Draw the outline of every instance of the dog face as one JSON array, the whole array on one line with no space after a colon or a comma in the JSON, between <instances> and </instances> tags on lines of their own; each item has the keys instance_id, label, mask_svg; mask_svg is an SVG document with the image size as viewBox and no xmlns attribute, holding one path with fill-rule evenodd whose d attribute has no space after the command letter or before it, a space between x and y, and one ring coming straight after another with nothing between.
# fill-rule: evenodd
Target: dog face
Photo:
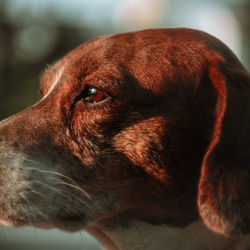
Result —
<instances>
[{"instance_id":1,"label":"dog face","mask_svg":"<svg viewBox=\"0 0 250 250\"><path fill-rule=\"evenodd\" d=\"M211 229L224 234L236 234L249 232L249 166L249 77L237 59L221 42L202 32L185 29L171 29L167 30L150 30L98 38L83 44L45 71L41 79L42 100L28 109L0 123L0 214L1 222L8 225L32 225L40 227L56 227L69 231L79 230L92 223L99 223L110 227L136 219L155 224L166 224L170 226L181 227L188 225L200 216Z\"/></svg>"}]
</instances>

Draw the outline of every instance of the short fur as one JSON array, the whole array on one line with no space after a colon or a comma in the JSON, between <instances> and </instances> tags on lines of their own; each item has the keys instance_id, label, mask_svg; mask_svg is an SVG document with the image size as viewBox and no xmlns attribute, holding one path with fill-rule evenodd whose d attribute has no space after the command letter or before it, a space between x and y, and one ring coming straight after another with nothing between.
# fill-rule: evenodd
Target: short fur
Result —
<instances>
[{"instance_id":1,"label":"short fur","mask_svg":"<svg viewBox=\"0 0 250 250\"><path fill-rule=\"evenodd\" d=\"M95 230L96 226L112 231L120 227L127 227L135 221L158 226L164 225L182 230L201 218L210 229L223 235L239 237L250 232L249 200L250 186L250 113L250 79L247 72L235 56L222 42L203 32L187 29L159 29L120 34L102 37L86 42L68 54L44 73L41 79L41 92L43 96L40 102L20 113L0 123L0 218L2 223L10 225L32 225L40 227L55 227L69 231L76 231L84 228L95 235L102 243L102 236ZM106 100L96 103L86 103L86 91L90 86L105 92Z\"/></svg>"}]
</instances>

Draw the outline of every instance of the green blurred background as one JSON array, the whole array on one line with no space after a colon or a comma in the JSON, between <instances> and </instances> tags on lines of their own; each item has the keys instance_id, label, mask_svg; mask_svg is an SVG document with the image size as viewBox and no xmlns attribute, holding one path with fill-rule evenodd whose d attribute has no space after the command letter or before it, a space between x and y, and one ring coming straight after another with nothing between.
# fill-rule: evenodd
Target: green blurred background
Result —
<instances>
[{"instance_id":1,"label":"green blurred background","mask_svg":"<svg viewBox=\"0 0 250 250\"><path fill-rule=\"evenodd\" d=\"M250 0L244 0L145 0L21 0L0 0L0 120L5 118L35 103L40 98L39 91L39 77L43 69L83 42L94 37L102 35L148 28L167 27L189 27L204 30L218 37L236 53L246 68L250 69L250 51L249 47L250 33ZM30 228L22 229L10 229L0 226L0 250L21 249L49 249L83 249L96 250L101 248L88 235L82 232L71 235L54 230L44 231Z\"/></svg>"}]
</instances>

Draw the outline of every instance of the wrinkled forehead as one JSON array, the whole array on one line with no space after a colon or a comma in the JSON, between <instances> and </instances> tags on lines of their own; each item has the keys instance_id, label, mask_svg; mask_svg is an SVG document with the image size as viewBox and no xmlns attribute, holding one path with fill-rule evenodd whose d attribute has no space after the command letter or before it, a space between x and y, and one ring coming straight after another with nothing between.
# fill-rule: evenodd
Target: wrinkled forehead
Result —
<instances>
[{"instance_id":1,"label":"wrinkled forehead","mask_svg":"<svg viewBox=\"0 0 250 250\"><path fill-rule=\"evenodd\" d=\"M198 64L197 62L202 59L197 57L200 53L197 54L191 40L182 35L160 32L159 34L154 31L149 32L128 33L111 36L106 36L85 42L47 70L42 78L41 90L45 92L51 87L51 82L55 82L63 70L71 75L80 75L84 77L95 73L96 76L101 78L103 74L107 76L123 80L128 76L138 81L140 85L155 92L161 91L166 83L170 84L177 81L185 81L185 79L199 76L195 70L201 70L193 66ZM192 51L195 56L190 55L190 48L192 45Z\"/></svg>"}]
</instances>

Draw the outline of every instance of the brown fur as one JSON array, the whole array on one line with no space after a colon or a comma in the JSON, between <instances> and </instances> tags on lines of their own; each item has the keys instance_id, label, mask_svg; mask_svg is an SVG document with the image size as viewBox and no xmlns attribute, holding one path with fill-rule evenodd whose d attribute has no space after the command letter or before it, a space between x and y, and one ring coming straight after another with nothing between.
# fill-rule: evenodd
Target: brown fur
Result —
<instances>
[{"instance_id":1,"label":"brown fur","mask_svg":"<svg viewBox=\"0 0 250 250\"><path fill-rule=\"evenodd\" d=\"M210 229L228 235L250 233L249 200L249 158L250 152L249 119L249 75L231 51L221 42L205 33L187 29L163 29L121 34L99 38L83 44L71 52L44 73L41 80L41 92L44 97L40 102L0 124L0 216L1 220L14 225L32 224L37 225L49 225L71 231L78 230L92 223L99 223L108 227L115 227L121 224L128 224L132 220L139 220L158 225L165 224L171 227L185 227L201 216ZM84 101L87 86L92 86L104 92L107 97L103 103L92 105Z\"/></svg>"}]
</instances>

